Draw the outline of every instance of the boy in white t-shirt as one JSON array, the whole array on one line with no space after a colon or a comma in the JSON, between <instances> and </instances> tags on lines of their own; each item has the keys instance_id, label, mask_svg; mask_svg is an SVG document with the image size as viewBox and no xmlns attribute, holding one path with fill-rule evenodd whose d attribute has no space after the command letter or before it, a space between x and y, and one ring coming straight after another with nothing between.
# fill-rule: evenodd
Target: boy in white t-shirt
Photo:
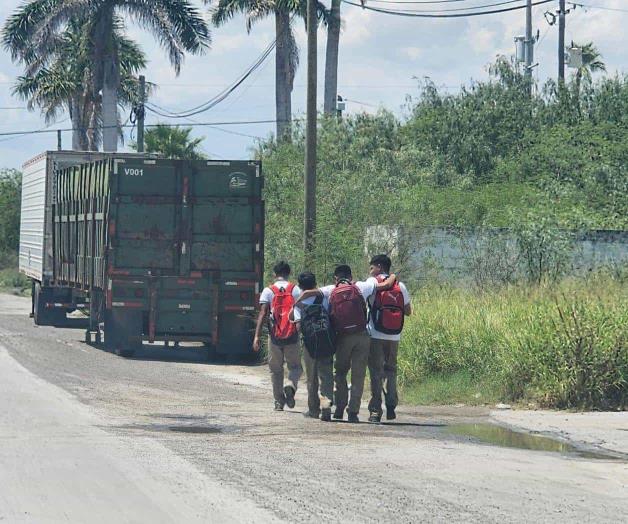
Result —
<instances>
[{"instance_id":1,"label":"boy in white t-shirt","mask_svg":"<svg viewBox=\"0 0 628 524\"><path fill-rule=\"evenodd\" d=\"M369 315L369 331L371 339L368 363L371 386L371 399L369 403L369 422L380 423L382 415L382 391L384 392L386 409L386 420L392 420L396 418L395 410L398 404L397 379L397 359L400 334L389 334L378 331L374 323L373 306L375 299L375 294L369 298L369 307L371 311ZM370 262L369 277L366 281L375 284L388 277L391 266L391 259L386 255L382 254L373 257ZM406 287L402 282L398 282L398 288L397 293L401 293L403 300L403 315L407 316L411 315L411 306L410 297ZM399 317L400 322L404 319Z\"/></svg>"},{"instance_id":2,"label":"boy in white t-shirt","mask_svg":"<svg viewBox=\"0 0 628 524\"><path fill-rule=\"evenodd\" d=\"M275 279L274 284L265 288L262 292L259 299L260 307L253 343L253 350L257 353L260 349L260 338L263 325L268 316L273 320L269 327L268 354L268 363L271 375L275 411L283 411L285 405L292 409L295 405L295 395L302 372L300 348L296 327L289 319L289 314L294 304L295 299L301 294L300 288L289 281L291 269L288 263L280 261L273 268ZM291 296L287 296L281 306L281 311L274 311L273 304L278 307L275 295L275 290L279 293L287 293L291 291ZM287 364L289 384L284 387L284 360ZM278 339L278 335L285 338Z\"/></svg>"}]
</instances>

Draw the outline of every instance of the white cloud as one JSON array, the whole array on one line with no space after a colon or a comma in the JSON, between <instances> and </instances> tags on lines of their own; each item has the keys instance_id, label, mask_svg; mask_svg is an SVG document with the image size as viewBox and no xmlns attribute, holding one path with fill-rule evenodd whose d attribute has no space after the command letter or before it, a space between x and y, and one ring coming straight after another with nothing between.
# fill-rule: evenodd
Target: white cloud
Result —
<instances>
[{"instance_id":1,"label":"white cloud","mask_svg":"<svg viewBox=\"0 0 628 524\"><path fill-rule=\"evenodd\" d=\"M423 55L424 51L420 48L413 46L409 46L411 47L404 47L400 50L406 56L412 60L415 60L419 58Z\"/></svg>"}]
</instances>

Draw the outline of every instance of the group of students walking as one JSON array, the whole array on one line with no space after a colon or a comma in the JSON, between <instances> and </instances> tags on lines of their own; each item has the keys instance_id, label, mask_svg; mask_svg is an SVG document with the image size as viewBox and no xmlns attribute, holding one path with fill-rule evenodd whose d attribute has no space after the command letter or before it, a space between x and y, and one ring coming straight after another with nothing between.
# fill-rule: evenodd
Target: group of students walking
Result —
<instances>
[{"instance_id":1,"label":"group of students walking","mask_svg":"<svg viewBox=\"0 0 628 524\"><path fill-rule=\"evenodd\" d=\"M332 418L342 420L346 409L348 422L357 423L363 393L367 367L370 375L371 397L369 404L369 422L379 423L383 415L382 396L385 402L387 420L393 420L398 402L397 385L397 356L400 337L405 317L411 314L410 298L406 286L390 274L391 260L387 255L378 255L371 258L368 278L364 281L355 281L348 265L338 265L334 272L334 284L318 288L314 273L307 271L300 273L297 284L290 282L291 269L288 263L281 261L274 266L275 281L260 294L260 307L253 344L254 351L259 351L262 328L267 319L269 332L268 359L272 382L275 410L282 411L285 405L293 409L299 380L303 371L301 363L301 342L304 348L303 357L307 374L308 406L305 416L331 422ZM284 386L284 361L288 369L288 383ZM349 370L351 374L350 392L347 380Z\"/></svg>"}]
</instances>

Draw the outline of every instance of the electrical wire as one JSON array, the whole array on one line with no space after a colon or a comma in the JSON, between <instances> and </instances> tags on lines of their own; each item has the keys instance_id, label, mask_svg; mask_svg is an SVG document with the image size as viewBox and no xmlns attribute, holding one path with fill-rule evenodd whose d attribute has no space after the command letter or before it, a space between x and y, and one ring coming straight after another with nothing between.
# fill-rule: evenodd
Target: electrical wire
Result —
<instances>
[{"instance_id":1,"label":"electrical wire","mask_svg":"<svg viewBox=\"0 0 628 524\"><path fill-rule=\"evenodd\" d=\"M29 130L10 132L4 132L0 133L0 137L17 136L26 136L42 134L57 133L58 131L67 132L78 130L84 131L98 129L103 130L111 127L127 129L133 127L130 123L125 125L90 127L73 128L51 129L46 128L35 130ZM277 123L280 120L274 119L262 119L258 120L236 121L201 122L190 124L193 126L206 127L229 126L246 125L269 124ZM144 128L153 128L166 124L147 124ZM293 118L292 121L299 121L303 119Z\"/></svg>"},{"instance_id":2,"label":"electrical wire","mask_svg":"<svg viewBox=\"0 0 628 524\"><path fill-rule=\"evenodd\" d=\"M145 104L148 110L156 114L165 118L187 118L205 112L214 107L225 99L231 94L252 74L262 65L275 48L277 40L274 40L264 51L260 56L239 78L236 82L211 99L196 107L184 111L178 112L171 111L156 104L151 102Z\"/></svg>"},{"instance_id":3,"label":"electrical wire","mask_svg":"<svg viewBox=\"0 0 628 524\"><path fill-rule=\"evenodd\" d=\"M366 5L359 4L348 0L342 0L343 3L364 9L384 14L406 17L427 18L462 18L466 17L479 16L509 12L526 8L526 5L490 10L465 13L443 14L430 13L418 11L396 9L392 10L374 7L370 7ZM536 6L556 1L554 0L538 0L531 5Z\"/></svg>"},{"instance_id":4,"label":"electrical wire","mask_svg":"<svg viewBox=\"0 0 628 524\"><path fill-rule=\"evenodd\" d=\"M407 12L428 13L451 12L467 11L486 8L519 3L526 0L506 0L495 3L466 7L462 7L446 9L424 10L417 10L409 11ZM371 3L396 4L412 4L415 2L402 0L367 0ZM395 8L397 11L407 11L403 9Z\"/></svg>"},{"instance_id":5,"label":"electrical wire","mask_svg":"<svg viewBox=\"0 0 628 524\"><path fill-rule=\"evenodd\" d=\"M628 13L628 9L615 8L611 7L603 6L598 5L584 4L577 2L572 2L568 1L567 3L569 4L587 9L597 9L617 12Z\"/></svg>"}]
</instances>

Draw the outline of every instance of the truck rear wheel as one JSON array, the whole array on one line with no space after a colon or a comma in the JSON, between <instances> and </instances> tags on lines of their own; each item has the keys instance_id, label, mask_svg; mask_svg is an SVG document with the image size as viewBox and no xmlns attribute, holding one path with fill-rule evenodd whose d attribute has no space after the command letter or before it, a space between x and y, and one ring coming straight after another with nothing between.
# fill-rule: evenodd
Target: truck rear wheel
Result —
<instances>
[{"instance_id":1,"label":"truck rear wheel","mask_svg":"<svg viewBox=\"0 0 628 524\"><path fill-rule=\"evenodd\" d=\"M33 313L34 323L39 326L62 326L66 320L66 314L64 309L55 309L47 308L46 304L53 301L53 295L50 288L43 288L40 283L36 282L34 287L33 304Z\"/></svg>"},{"instance_id":2,"label":"truck rear wheel","mask_svg":"<svg viewBox=\"0 0 628 524\"><path fill-rule=\"evenodd\" d=\"M141 335L141 314L131 313L127 311L113 310L106 310L104 317L104 345L107 350L112 351L117 355L123 357L128 358L132 357L137 349L141 347L142 342Z\"/></svg>"}]
</instances>

